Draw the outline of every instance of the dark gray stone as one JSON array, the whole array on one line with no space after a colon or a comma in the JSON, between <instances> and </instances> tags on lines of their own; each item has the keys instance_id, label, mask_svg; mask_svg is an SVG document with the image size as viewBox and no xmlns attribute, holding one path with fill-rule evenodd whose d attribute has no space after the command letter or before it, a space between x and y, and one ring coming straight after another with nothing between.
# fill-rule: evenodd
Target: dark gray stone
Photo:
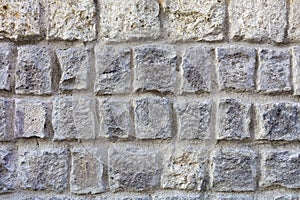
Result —
<instances>
[{"instance_id":1,"label":"dark gray stone","mask_svg":"<svg viewBox=\"0 0 300 200\"><path fill-rule=\"evenodd\" d=\"M8 147L6 147L2 145L0 149L0 173L1 171L0 178L0 194L2 193L6 193L13 192L16 186L16 171L17 167L16 162L16 157L14 152L12 148Z\"/></svg>"},{"instance_id":2,"label":"dark gray stone","mask_svg":"<svg viewBox=\"0 0 300 200\"><path fill-rule=\"evenodd\" d=\"M1 59L0 66L0 90L4 90L9 91L12 89L14 78L13 80L14 73L13 75L13 71L15 67L15 60L17 52L17 51L16 47L12 44L8 43L3 43L1 44L0 45L0 61Z\"/></svg>"}]
</instances>

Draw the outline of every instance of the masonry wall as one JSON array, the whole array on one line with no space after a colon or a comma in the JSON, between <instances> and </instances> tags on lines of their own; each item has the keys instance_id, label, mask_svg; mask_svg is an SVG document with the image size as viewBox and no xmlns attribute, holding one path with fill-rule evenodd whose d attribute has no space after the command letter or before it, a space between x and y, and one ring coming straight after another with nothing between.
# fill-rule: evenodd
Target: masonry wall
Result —
<instances>
[{"instance_id":1,"label":"masonry wall","mask_svg":"<svg viewBox=\"0 0 300 200\"><path fill-rule=\"evenodd\" d=\"M7 200L152 200L260 200L299 200L300 193L300 0L97 0L1 0L0 8L0 199Z\"/></svg>"}]
</instances>

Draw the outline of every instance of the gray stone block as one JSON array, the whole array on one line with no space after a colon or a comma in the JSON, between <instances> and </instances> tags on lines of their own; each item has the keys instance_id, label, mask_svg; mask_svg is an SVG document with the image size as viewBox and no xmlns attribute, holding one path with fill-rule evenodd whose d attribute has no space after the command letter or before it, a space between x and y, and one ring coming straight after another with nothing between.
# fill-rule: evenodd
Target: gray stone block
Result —
<instances>
[{"instance_id":1,"label":"gray stone block","mask_svg":"<svg viewBox=\"0 0 300 200\"><path fill-rule=\"evenodd\" d=\"M139 139L166 139L172 137L171 118L171 112L170 103L167 98L155 97L143 97L135 100L134 104L135 126L136 137Z\"/></svg>"},{"instance_id":2,"label":"gray stone block","mask_svg":"<svg viewBox=\"0 0 300 200\"><path fill-rule=\"evenodd\" d=\"M166 45L162 46L158 45L146 45L135 48L135 53L134 57L136 66L135 67L135 71L134 90L143 90L148 91L155 90L161 92L175 92L176 85L177 79L177 73L176 69L177 65L177 61L178 61L175 49L171 46Z\"/></svg>"},{"instance_id":3,"label":"gray stone block","mask_svg":"<svg viewBox=\"0 0 300 200\"><path fill-rule=\"evenodd\" d=\"M7 98L0 98L0 141L9 141L13 139L13 101Z\"/></svg>"},{"instance_id":4,"label":"gray stone block","mask_svg":"<svg viewBox=\"0 0 300 200\"><path fill-rule=\"evenodd\" d=\"M1 145L0 152L0 170L1 174L0 179L0 194L4 193L8 193L13 192L14 189L15 191L16 183L16 168L17 170L16 156L13 149L12 148Z\"/></svg>"},{"instance_id":5,"label":"gray stone block","mask_svg":"<svg viewBox=\"0 0 300 200\"><path fill-rule=\"evenodd\" d=\"M288 2L290 3L289 8L290 8L289 13L289 23L288 36L291 41L296 42L294 41L299 42L300 40L300 2L296 0L295 0Z\"/></svg>"},{"instance_id":6,"label":"gray stone block","mask_svg":"<svg viewBox=\"0 0 300 200\"><path fill-rule=\"evenodd\" d=\"M108 46L96 45L95 49L96 69L96 78L95 85L94 89L96 94L117 94L130 93L131 89L131 81L132 77L131 70L131 49L126 47L119 48L112 46Z\"/></svg>"},{"instance_id":7,"label":"gray stone block","mask_svg":"<svg viewBox=\"0 0 300 200\"><path fill-rule=\"evenodd\" d=\"M255 191L256 187L257 161L257 155L252 149L246 148L227 148L214 151L212 159L213 162L212 167L213 171L212 178L212 186L214 190L227 192L232 191Z\"/></svg>"},{"instance_id":8,"label":"gray stone block","mask_svg":"<svg viewBox=\"0 0 300 200\"><path fill-rule=\"evenodd\" d=\"M210 129L209 131L210 123L211 106L209 101L189 100L182 101L178 100L174 105L175 110L177 115L178 125L178 139L182 140L186 139L190 140L197 139L208 139L210 134Z\"/></svg>"},{"instance_id":9,"label":"gray stone block","mask_svg":"<svg viewBox=\"0 0 300 200\"><path fill-rule=\"evenodd\" d=\"M49 47L45 47L30 45L25 45L27 46L22 46L18 48L18 55L16 71L16 77L15 75L16 82L15 89L17 94L34 94L38 95L51 94L52 92L52 84L53 64L54 66L53 60L53 56L52 52Z\"/></svg>"},{"instance_id":10,"label":"gray stone block","mask_svg":"<svg viewBox=\"0 0 300 200\"><path fill-rule=\"evenodd\" d=\"M293 77L294 95L300 95L300 47L298 46L292 48L292 65L293 73L292 71Z\"/></svg>"},{"instance_id":11,"label":"gray stone block","mask_svg":"<svg viewBox=\"0 0 300 200\"><path fill-rule=\"evenodd\" d=\"M290 57L289 51L283 50L261 49L259 51L259 59L258 76L258 80L257 89L263 93L288 92L292 90L291 82L290 77L291 74Z\"/></svg>"},{"instance_id":12,"label":"gray stone block","mask_svg":"<svg viewBox=\"0 0 300 200\"><path fill-rule=\"evenodd\" d=\"M221 99L218 104L217 109L217 139L235 140L240 140L245 139L250 137L250 124L251 118L250 114L251 104L249 103L242 102L241 100L237 99Z\"/></svg>"},{"instance_id":13,"label":"gray stone block","mask_svg":"<svg viewBox=\"0 0 300 200\"><path fill-rule=\"evenodd\" d=\"M153 196L153 199L156 200L203 200L206 199L202 196L204 195L195 195L191 194L193 195L187 194L160 194L162 195L157 195Z\"/></svg>"},{"instance_id":14,"label":"gray stone block","mask_svg":"<svg viewBox=\"0 0 300 200\"><path fill-rule=\"evenodd\" d=\"M300 153L296 151L281 150L268 150L262 153L261 168L261 175L260 186L266 187L271 186L280 186L288 188L300 188Z\"/></svg>"},{"instance_id":15,"label":"gray stone block","mask_svg":"<svg viewBox=\"0 0 300 200\"><path fill-rule=\"evenodd\" d=\"M278 195L274 197L274 200L298 200L300 199L296 196L298 195L291 194L287 194L289 195Z\"/></svg>"},{"instance_id":16,"label":"gray stone block","mask_svg":"<svg viewBox=\"0 0 300 200\"><path fill-rule=\"evenodd\" d=\"M250 195L246 195L232 194L224 195L226 194L222 195L216 195L211 198L211 200L254 200L254 197Z\"/></svg>"},{"instance_id":17,"label":"gray stone block","mask_svg":"<svg viewBox=\"0 0 300 200\"><path fill-rule=\"evenodd\" d=\"M109 179L110 189L113 191L145 191L154 189L158 187L160 183L161 169L161 156L156 152L151 149L145 149L135 146L119 146L112 146L109 150Z\"/></svg>"},{"instance_id":18,"label":"gray stone block","mask_svg":"<svg viewBox=\"0 0 300 200\"><path fill-rule=\"evenodd\" d=\"M214 62L214 54L213 49L205 47L192 47L186 49L183 58L182 64L183 78L182 76L183 80L182 92L210 92L211 88L211 79L210 75L213 68Z\"/></svg>"},{"instance_id":19,"label":"gray stone block","mask_svg":"<svg viewBox=\"0 0 300 200\"><path fill-rule=\"evenodd\" d=\"M13 85L13 80L14 82L13 75L14 77L13 71L15 67L15 60L17 52L17 51L16 47L12 44L8 43L4 43L0 44L0 61L1 59L0 66L0 90L4 90L9 91L12 89Z\"/></svg>"},{"instance_id":20,"label":"gray stone block","mask_svg":"<svg viewBox=\"0 0 300 200\"><path fill-rule=\"evenodd\" d=\"M126 193L124 194L120 193L122 194L109 195L96 198L96 200L152 200L150 196L145 194L146 195L140 194L142 195L133 195Z\"/></svg>"},{"instance_id":21,"label":"gray stone block","mask_svg":"<svg viewBox=\"0 0 300 200\"><path fill-rule=\"evenodd\" d=\"M221 90L247 91L252 91L255 87L254 79L255 74L254 74L256 62L256 53L255 49L244 47L236 47L232 46L227 48L217 48L217 69L219 88Z\"/></svg>"}]
</instances>

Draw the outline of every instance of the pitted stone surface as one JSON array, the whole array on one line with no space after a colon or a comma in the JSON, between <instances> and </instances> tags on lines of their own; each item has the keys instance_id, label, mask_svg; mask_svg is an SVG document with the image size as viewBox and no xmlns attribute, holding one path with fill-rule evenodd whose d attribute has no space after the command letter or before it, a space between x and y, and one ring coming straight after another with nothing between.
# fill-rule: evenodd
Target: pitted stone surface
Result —
<instances>
[{"instance_id":1,"label":"pitted stone surface","mask_svg":"<svg viewBox=\"0 0 300 200\"><path fill-rule=\"evenodd\" d=\"M7 98L0 98L0 141L9 141L13 139L13 101Z\"/></svg>"},{"instance_id":2,"label":"pitted stone surface","mask_svg":"<svg viewBox=\"0 0 300 200\"><path fill-rule=\"evenodd\" d=\"M172 40L178 41L179 40L211 41L218 41L223 40L224 36L223 34L223 30L225 22L225 0L213 0L209 1L201 0L190 0L192 1L180 0L176 1L170 0L162 0L162 6L164 13L163 24L166 31L167 36Z\"/></svg>"},{"instance_id":3,"label":"pitted stone surface","mask_svg":"<svg viewBox=\"0 0 300 200\"><path fill-rule=\"evenodd\" d=\"M2 145L0 149L0 169L1 173L0 180L0 194L4 193L8 193L13 192L16 186L16 168L17 170L16 158L14 150L12 148L8 147Z\"/></svg>"},{"instance_id":4,"label":"pitted stone surface","mask_svg":"<svg viewBox=\"0 0 300 200\"><path fill-rule=\"evenodd\" d=\"M9 91L12 89L13 85L13 71L15 67L16 54L17 54L16 48L13 44L9 43L4 43L0 45L0 61L1 59L0 66L0 90L4 90Z\"/></svg>"},{"instance_id":5,"label":"pitted stone surface","mask_svg":"<svg viewBox=\"0 0 300 200\"><path fill-rule=\"evenodd\" d=\"M288 31L289 39L293 41L300 41L300 1L298 0L291 0L290 3L289 8L290 6L289 15L289 29Z\"/></svg>"}]
</instances>

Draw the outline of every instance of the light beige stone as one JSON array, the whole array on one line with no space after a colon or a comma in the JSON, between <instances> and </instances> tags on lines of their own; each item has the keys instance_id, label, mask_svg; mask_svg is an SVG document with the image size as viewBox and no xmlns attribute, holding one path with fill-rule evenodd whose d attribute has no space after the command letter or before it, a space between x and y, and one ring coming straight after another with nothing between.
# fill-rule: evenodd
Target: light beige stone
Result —
<instances>
[{"instance_id":1,"label":"light beige stone","mask_svg":"<svg viewBox=\"0 0 300 200\"><path fill-rule=\"evenodd\" d=\"M289 36L289 39L293 41L300 41L300 1L298 0L290 0L289 20L289 28L288 32Z\"/></svg>"}]
</instances>

